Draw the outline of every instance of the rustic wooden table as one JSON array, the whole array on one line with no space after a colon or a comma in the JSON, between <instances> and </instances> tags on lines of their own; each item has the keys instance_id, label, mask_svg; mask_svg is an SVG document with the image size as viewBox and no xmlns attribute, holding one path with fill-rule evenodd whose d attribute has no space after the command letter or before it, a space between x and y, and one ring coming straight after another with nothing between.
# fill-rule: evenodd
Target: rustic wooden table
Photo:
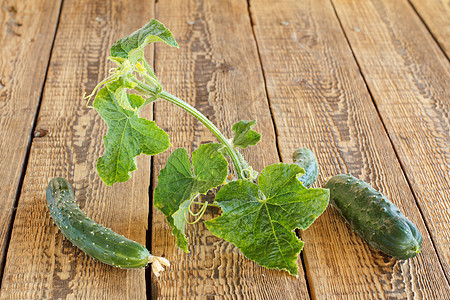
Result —
<instances>
[{"instance_id":1,"label":"rustic wooden table","mask_svg":"<svg viewBox=\"0 0 450 300\"><path fill-rule=\"evenodd\" d=\"M151 1L126 0L91 1L4 0L0 8L0 257L1 299L37 299L66 298L109 299L173 298L320 299L450 299L450 181L449 175L450 7L448 1L436 0L225 0L221 1L167 0ZM157 102L144 113L169 133L173 147L165 153L152 157L138 157L139 169L129 182L106 188L95 171L96 160L103 151L102 140L107 128L96 112L86 108L82 95L107 75L112 65L106 62L109 47L119 38L132 32L155 17L171 29L180 46L178 50L161 44L149 48L146 53L165 89L185 100L202 112L230 137L232 124L239 120L258 119L257 130L264 135L261 143L244 151L250 162L259 171L266 165L281 161L290 163L293 149L301 146L313 149L320 163L319 187L330 176L347 171L369 182L386 195L417 225L423 236L423 250L418 256L407 261L398 261L371 248L349 229L332 206L307 230L299 234L306 244L299 260L299 278L292 277L285 272L265 269L248 260L231 244L214 237L201 222L189 228L190 255L178 250L165 217L152 206L151 196L159 171L174 148L184 146L190 151L204 142L216 140L204 126L172 104ZM104 265L86 256L64 239L49 217L44 191L53 176L66 176L73 184L78 203L89 216L128 237L147 245L153 254L165 256L173 265L157 279L147 270L121 270ZM218 211L208 210L207 219L217 215Z\"/></svg>"}]
</instances>

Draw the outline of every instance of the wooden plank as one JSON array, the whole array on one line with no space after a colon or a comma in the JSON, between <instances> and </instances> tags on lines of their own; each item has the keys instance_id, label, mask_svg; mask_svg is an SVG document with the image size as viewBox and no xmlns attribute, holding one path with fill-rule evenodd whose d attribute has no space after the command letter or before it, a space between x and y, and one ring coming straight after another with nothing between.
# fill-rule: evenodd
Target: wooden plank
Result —
<instances>
[{"instance_id":1,"label":"wooden plank","mask_svg":"<svg viewBox=\"0 0 450 300\"><path fill-rule=\"evenodd\" d=\"M409 0L430 31L448 57L450 56L450 2L443 0Z\"/></svg>"},{"instance_id":2,"label":"wooden plank","mask_svg":"<svg viewBox=\"0 0 450 300\"><path fill-rule=\"evenodd\" d=\"M102 137L106 132L106 126L95 111L86 108L82 93L92 90L96 83L107 76L112 64L106 62L110 46L119 38L132 32L146 23L154 14L154 4L138 5L140 1L64 1L59 28L57 34L37 126L48 131L47 135L33 141L29 163L20 199L5 268L1 294L1 299L36 299L71 298L98 299L145 299L145 270L121 270L99 263L72 246L52 223L46 205L45 190L51 178L57 176L66 177L73 185L77 202L86 213L95 220L132 239L145 244L148 215L148 188L150 181L149 158L143 157L138 158L139 169L129 182L109 188L101 182L95 170L97 158L103 151ZM147 116L152 116L152 111L146 110Z\"/></svg>"},{"instance_id":3,"label":"wooden plank","mask_svg":"<svg viewBox=\"0 0 450 300\"><path fill-rule=\"evenodd\" d=\"M330 2L326 0L312 1L285 0L276 2L265 0L251 0L250 5L256 38L260 52L271 107L278 135L279 147L283 161L290 162L294 149L300 146L309 147L317 156L321 168L317 186L322 185L327 177L347 171L370 183L390 198L418 227L424 237L422 253L415 258L407 261L398 261L371 248L349 229L332 206L307 230L300 235L305 242L304 257L312 297L320 299L340 299L344 298L369 299L403 298L442 299L450 296L450 289L441 268L431 240L399 163L360 74Z\"/></svg>"},{"instance_id":4,"label":"wooden plank","mask_svg":"<svg viewBox=\"0 0 450 300\"><path fill-rule=\"evenodd\" d=\"M0 138L0 199L0 270L2 270L7 247L8 231L10 227L14 204L18 190L28 145L35 117L48 64L50 52L58 18L60 2L56 1L2 1L0 5L1 9L0 16Z\"/></svg>"},{"instance_id":5,"label":"wooden plank","mask_svg":"<svg viewBox=\"0 0 450 300\"><path fill-rule=\"evenodd\" d=\"M155 63L157 75L167 91L181 98L197 108L222 130L226 136L231 137L231 125L240 120L258 119L257 130L263 133L263 140L257 146L249 148L245 153L251 165L260 172L265 166L279 161L276 147L274 130L268 106L260 64L252 32L246 1L241 0L215 1L163 1L157 3L156 17L169 27L180 44L180 49L170 49L163 45L156 45ZM187 234L190 245L190 254L186 254L177 248L169 226L163 215L155 209L153 215L152 254L163 255L171 261L172 267L158 279L152 278L152 294L154 298L173 298L177 299L192 298L208 299L212 298L287 299L305 299L309 297L301 266L298 279L285 272L265 269L246 259L239 250L231 244L213 236L201 222L189 227ZM218 141L205 127L191 116L171 104L157 102L155 106L155 121L168 131L174 146L169 152L173 151L176 147L186 147L190 153L203 142ZM169 153L154 157L154 173L158 174L160 169L164 166ZM217 210L210 210L204 220L219 215ZM153 183L156 187L156 175Z\"/></svg>"},{"instance_id":6,"label":"wooden plank","mask_svg":"<svg viewBox=\"0 0 450 300\"><path fill-rule=\"evenodd\" d=\"M450 281L450 231L448 230L450 222L450 175L449 171L450 159L450 120L449 116L450 106L450 64L411 7L403 1L376 0L378 1L335 1L336 9L367 84L394 146L428 227L448 281ZM351 29L356 27L360 28L359 33Z\"/></svg>"}]
</instances>

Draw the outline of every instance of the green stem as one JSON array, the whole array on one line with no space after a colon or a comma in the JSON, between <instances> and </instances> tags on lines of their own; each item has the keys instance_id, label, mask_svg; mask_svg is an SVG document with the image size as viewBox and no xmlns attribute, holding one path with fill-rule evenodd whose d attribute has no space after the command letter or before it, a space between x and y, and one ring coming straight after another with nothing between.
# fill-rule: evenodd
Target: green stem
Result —
<instances>
[{"instance_id":1,"label":"green stem","mask_svg":"<svg viewBox=\"0 0 450 300\"><path fill-rule=\"evenodd\" d=\"M192 216L197 216L202 212L194 213L193 213L191 209L191 205L196 201L194 201L199 195L199 193L195 193L195 194L191 196L190 202L188 208L189 212L191 215ZM200 204L204 206L206 204L204 203ZM203 207L202 208L203 210Z\"/></svg>"},{"instance_id":2,"label":"green stem","mask_svg":"<svg viewBox=\"0 0 450 300\"><path fill-rule=\"evenodd\" d=\"M207 202L202 203L203 206L202 207L199 212L195 213L193 213L190 207L194 202L193 200L200 194L196 193L197 194L190 198L192 199L191 200L189 206L189 213L193 216L195 217L198 216L196 220L192 222L189 222L187 218L186 211L185 212L184 216L185 220L188 224L192 225L196 223L201 219L205 212L207 208L208 204Z\"/></svg>"},{"instance_id":3,"label":"green stem","mask_svg":"<svg viewBox=\"0 0 450 300\"><path fill-rule=\"evenodd\" d=\"M159 94L159 97L172 103L178 106L186 111L192 115L207 127L218 139L224 146L234 165L239 179L244 179L242 173L243 167L236 152L226 138L215 125L200 112L196 109L187 103L173 95L164 91ZM155 89L145 84L134 78L133 81L137 83L140 88L154 94L156 93Z\"/></svg>"},{"instance_id":4,"label":"green stem","mask_svg":"<svg viewBox=\"0 0 450 300\"><path fill-rule=\"evenodd\" d=\"M153 94L144 89L140 88L142 87L136 86L134 89L139 92L142 96L149 97L153 97ZM144 104L143 106L145 106Z\"/></svg>"},{"instance_id":5,"label":"green stem","mask_svg":"<svg viewBox=\"0 0 450 300\"><path fill-rule=\"evenodd\" d=\"M208 203L208 207L220 207L219 205L211 203ZM194 201L191 203L199 205L204 205L204 202L200 202Z\"/></svg>"},{"instance_id":6,"label":"green stem","mask_svg":"<svg viewBox=\"0 0 450 300\"><path fill-rule=\"evenodd\" d=\"M145 59L141 59L140 61L143 65L147 71L150 75L152 77L156 80L157 80L157 79L152 69L148 63Z\"/></svg>"},{"instance_id":7,"label":"green stem","mask_svg":"<svg viewBox=\"0 0 450 300\"><path fill-rule=\"evenodd\" d=\"M169 93L162 91L160 94L160 98L164 99L178 106L186 111L192 115L207 127L218 139L225 147L236 169L237 174L240 179L244 179L242 175L242 171L243 169L238 156L233 148L226 138L215 125L200 112L199 111L182 100Z\"/></svg>"}]
</instances>

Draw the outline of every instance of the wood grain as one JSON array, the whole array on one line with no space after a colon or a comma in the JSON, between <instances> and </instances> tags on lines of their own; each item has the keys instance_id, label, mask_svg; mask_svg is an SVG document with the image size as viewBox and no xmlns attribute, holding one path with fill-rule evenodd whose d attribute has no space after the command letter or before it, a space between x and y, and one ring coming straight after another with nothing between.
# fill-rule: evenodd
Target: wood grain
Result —
<instances>
[{"instance_id":1,"label":"wood grain","mask_svg":"<svg viewBox=\"0 0 450 300\"><path fill-rule=\"evenodd\" d=\"M122 234L141 243L145 243L149 207L148 188L150 181L149 158L143 157L138 158L139 169L129 182L108 188L100 180L95 169L97 158L103 151L102 137L106 132L106 126L96 112L85 107L84 92L92 90L96 83L107 76L112 65L106 61L110 46L119 38L144 25L153 15L154 7L151 2L144 6L138 6L139 1L64 1L60 23L55 42L37 126L48 131L47 135L33 140L29 162L19 203L2 282L1 299L55 299L59 298L110 299L145 299L145 270L121 270L99 263L72 246L52 223L46 205L45 190L50 179L55 176L64 176L72 183L77 201L88 216ZM147 116L152 116L152 110L146 110Z\"/></svg>"},{"instance_id":2,"label":"wood grain","mask_svg":"<svg viewBox=\"0 0 450 300\"><path fill-rule=\"evenodd\" d=\"M7 236L13 213L13 207L18 191L25 160L28 145L32 135L33 124L37 110L48 64L51 47L55 31L61 2L55 1L1 1L0 6L0 144L0 269L2 270L7 247Z\"/></svg>"},{"instance_id":3,"label":"wood grain","mask_svg":"<svg viewBox=\"0 0 450 300\"><path fill-rule=\"evenodd\" d=\"M294 149L301 146L309 147L317 155L320 166L318 185L322 185L327 177L340 173L349 172L370 183L390 198L418 227L424 238L422 252L416 257L407 261L398 261L371 248L349 229L332 206L307 230L300 235L305 242L303 254L312 296L319 299L402 299L407 298L430 299L449 298L450 290L428 232L394 151L355 62L331 3L325 0L305 1L287 0L283 1L251 0L250 5L256 38L260 52L270 102L278 136L280 152L283 162L291 162Z\"/></svg>"},{"instance_id":4,"label":"wood grain","mask_svg":"<svg viewBox=\"0 0 450 300\"><path fill-rule=\"evenodd\" d=\"M418 204L425 219L442 264L448 282L450 282L450 231L448 230L450 222L450 120L449 116L450 106L450 64L411 7L402 1L379 0L375 1L339 1L334 1L337 12L373 98L408 179ZM354 32L353 27L359 27L361 32Z\"/></svg>"},{"instance_id":5,"label":"wood grain","mask_svg":"<svg viewBox=\"0 0 450 300\"><path fill-rule=\"evenodd\" d=\"M263 133L263 141L257 146L248 148L245 154L251 165L260 172L263 167L279 161L275 141L275 134L266 97L262 73L248 13L246 1L162 1L157 2L157 18L171 29L180 46L180 49L170 49L163 45L156 45L155 66L157 75L167 91L174 94L194 106L204 114L224 132L226 136L231 137L231 126L239 120L257 119L257 130ZM202 223L198 223L187 230L190 254L186 254L177 248L170 227L162 214L154 209L153 223L152 253L165 256L173 263L172 267L159 278L152 278L152 294L154 298L189 298L212 299L232 298L243 299L304 299L309 297L301 266L299 270L299 278L293 277L284 272L264 269L244 257L240 251L231 244L213 236ZM191 116L171 104L158 102L155 106L155 121L168 131L174 146L169 152L173 151L176 147L186 147L189 153L205 142L217 141L205 127ZM164 166L169 153L154 157L154 174L158 174L160 169ZM217 211L212 210L207 213L206 219L219 215ZM153 181L156 187L156 175Z\"/></svg>"},{"instance_id":6,"label":"wood grain","mask_svg":"<svg viewBox=\"0 0 450 300\"><path fill-rule=\"evenodd\" d=\"M450 2L445 0L409 0L430 31L448 57L450 56Z\"/></svg>"}]
</instances>

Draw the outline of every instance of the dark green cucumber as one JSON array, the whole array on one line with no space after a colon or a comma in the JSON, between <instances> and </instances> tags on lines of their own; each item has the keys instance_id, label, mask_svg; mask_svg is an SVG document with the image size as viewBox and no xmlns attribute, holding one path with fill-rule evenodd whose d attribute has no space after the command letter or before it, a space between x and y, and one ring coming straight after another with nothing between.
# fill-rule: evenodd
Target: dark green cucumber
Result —
<instances>
[{"instance_id":1,"label":"dark green cucumber","mask_svg":"<svg viewBox=\"0 0 450 300\"><path fill-rule=\"evenodd\" d=\"M92 257L112 266L122 268L143 268L152 260L152 256L144 246L121 235L95 222L86 216L75 202L74 194L72 188L67 180L63 178L55 178L50 181L46 192L47 204L54 222L61 231L65 237L84 252Z\"/></svg>"},{"instance_id":2,"label":"dark green cucumber","mask_svg":"<svg viewBox=\"0 0 450 300\"><path fill-rule=\"evenodd\" d=\"M421 249L422 237L415 225L401 213L397 207L378 191L365 182L356 178L349 174L340 174L329 179L325 186L326 188L330 189L330 201L333 205L350 225L353 230L373 247L400 260L404 260L413 257L419 253Z\"/></svg>"},{"instance_id":3,"label":"dark green cucumber","mask_svg":"<svg viewBox=\"0 0 450 300\"><path fill-rule=\"evenodd\" d=\"M313 152L307 148L298 148L293 154L293 158L294 164L296 164L303 168L306 174L297 177L299 181L301 181L305 187L309 188L317 179L318 175L318 162Z\"/></svg>"}]
</instances>

